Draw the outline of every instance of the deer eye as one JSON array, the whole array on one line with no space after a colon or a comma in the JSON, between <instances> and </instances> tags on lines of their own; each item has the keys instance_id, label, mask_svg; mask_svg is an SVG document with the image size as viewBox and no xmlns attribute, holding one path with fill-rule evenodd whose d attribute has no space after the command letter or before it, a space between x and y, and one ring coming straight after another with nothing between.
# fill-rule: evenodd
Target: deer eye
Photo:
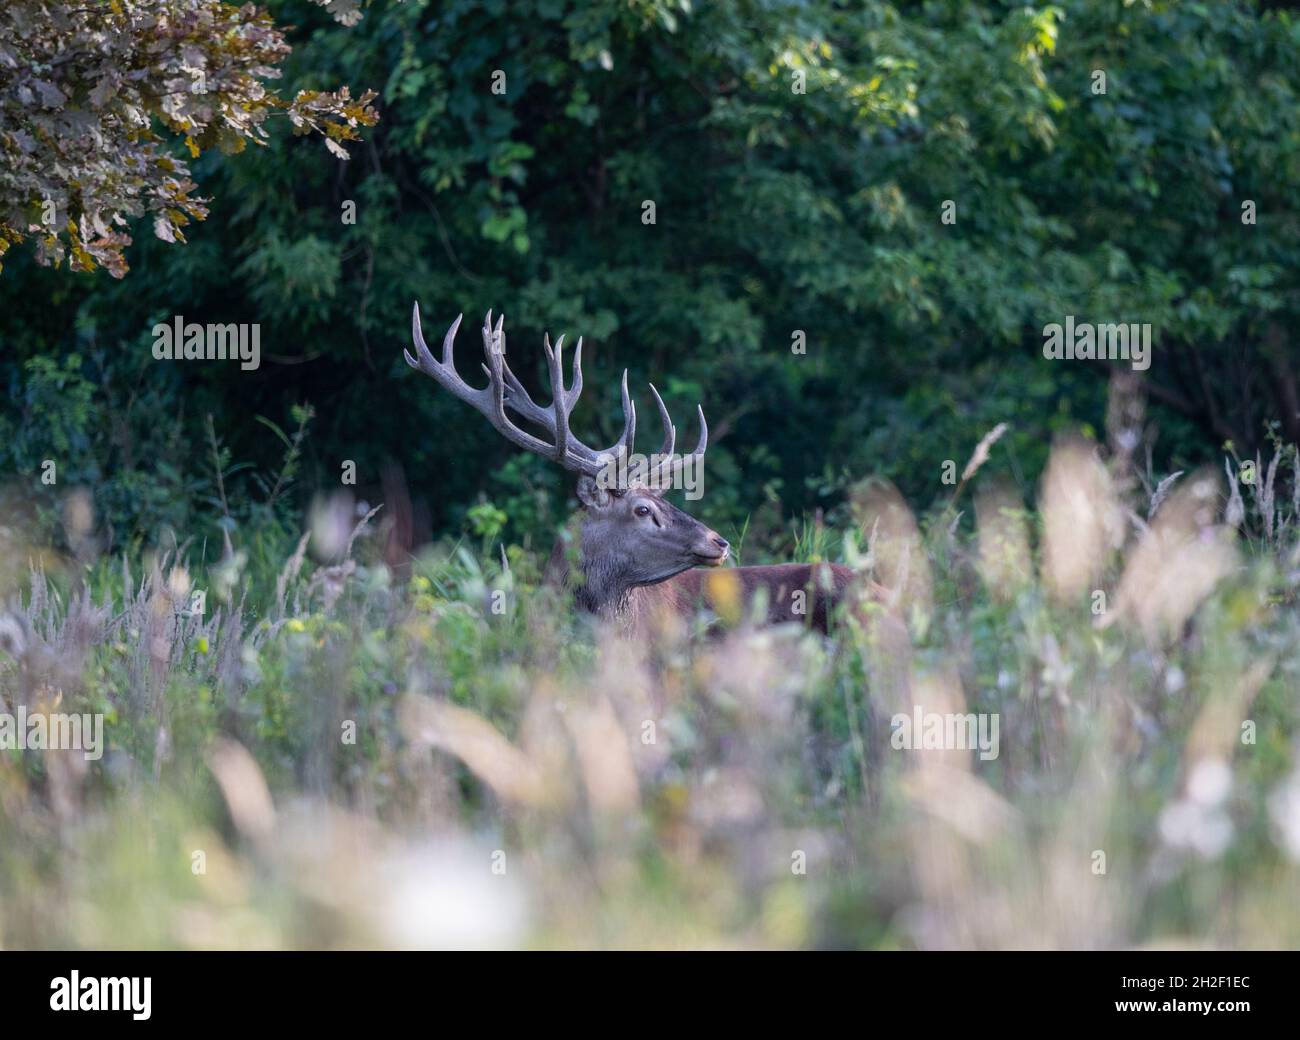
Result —
<instances>
[{"instance_id":1,"label":"deer eye","mask_svg":"<svg viewBox=\"0 0 1300 1040\"><path fill-rule=\"evenodd\" d=\"M649 507L644 505L641 505L636 507L634 511L636 516L641 517L647 516L651 511Z\"/></svg>"}]
</instances>

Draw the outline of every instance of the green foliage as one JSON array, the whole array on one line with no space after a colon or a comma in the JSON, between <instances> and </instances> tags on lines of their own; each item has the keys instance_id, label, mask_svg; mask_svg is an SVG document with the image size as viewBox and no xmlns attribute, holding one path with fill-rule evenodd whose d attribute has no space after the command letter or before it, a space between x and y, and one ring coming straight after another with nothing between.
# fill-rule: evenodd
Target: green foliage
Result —
<instances>
[{"instance_id":1,"label":"green foliage","mask_svg":"<svg viewBox=\"0 0 1300 1040\"><path fill-rule=\"evenodd\" d=\"M65 357L61 364L58 359L41 356L31 358L25 365L25 393L22 401L23 415L14 434L20 452L25 450L29 456L35 446L45 446L64 457L80 455L89 442L88 427L92 420L91 405L94 386L81 375L81 359L76 354ZM97 474L73 471L72 479L93 479Z\"/></svg>"},{"instance_id":2,"label":"green foliage","mask_svg":"<svg viewBox=\"0 0 1300 1040\"><path fill-rule=\"evenodd\" d=\"M266 525L232 534L248 562L233 591L200 617L188 608L190 588L218 588L226 561L209 566L195 545L165 559L103 558L49 582L40 571L0 615L0 700L106 713L104 759L85 770L70 756L0 751L0 938L7 947L625 946L1127 948L1139 945L1294 946L1300 917L1288 894L1300 874L1300 718L1293 692L1300 675L1299 499L1266 518L1248 505L1245 528L1275 531L1275 548L1256 541L1213 587L1185 593L1194 612L1177 632L1144 633L1115 589L1152 562L1137 525L1125 550L1095 563L1118 623L1099 625L1086 606L1057 595L1043 543L1052 518L1014 509L1005 514L1034 532L1007 585L989 567L987 527L972 536L953 528L949 509L921 520L912 571L935 576L923 625L869 607L865 625L844 616L832 639L797 630L721 626L705 611L683 633L646 645L592 629L535 583L538 553L515 553L507 571L496 553L443 542L420 553L403 585L382 562L380 531L359 524L352 554L326 559ZM999 755L894 748L895 711L957 695L962 710L999 716ZM836 559L883 578L888 553L817 524L799 533L799 555ZM1202 564L1208 529L1179 561L1160 559L1145 588L1177 583ZM527 893L527 911L493 924L516 891ZM511 864L504 878L487 874L498 850ZM791 848L807 853L807 874L792 874ZM487 503L471 514L494 527L499 511ZM456 898L462 914L424 913Z\"/></svg>"},{"instance_id":3,"label":"green foliage","mask_svg":"<svg viewBox=\"0 0 1300 1040\"><path fill-rule=\"evenodd\" d=\"M39 271L20 257L0 278L0 375L22 400L33 357L93 356L68 330L97 346L167 420L142 433L138 456L165 460L164 484L178 491L208 477L203 416L212 412L234 457L270 471L282 446L252 416L284 417L293 403L310 399L321 414L299 468L307 486L335 478L340 457L356 460L363 494L379 499L386 465L400 465L418 513L434 533L474 531L467 512L483 495L506 514L505 541L545 542L564 514L569 482L538 460L521 460L474 415L401 364L411 303L419 300L433 336L459 312L506 311L513 369L538 390L542 332L585 336L588 387L574 420L580 436L607 443L617 434L617 376L627 366L635 393L654 380L680 423L701 400L713 426L703 517L729 536L749 524L753 560L788 552L802 516L844 509L844 490L866 475L889 478L918 507L945 497L937 474L1001 420L1011 424L989 467L1031 490L1053 434L1065 428L1105 431L1106 366L1042 358L1043 325L1064 319L1152 322L1156 356L1143 381L1152 420L1144 430L1155 476L1211 459L1225 442L1247 455L1264 445L1270 420L1288 441L1300 439L1292 328L1298 327L1300 136L1294 17L1242 0L1221 3L883 4L478 3L332 4L329 14L302 0L274 0L264 6L295 47L281 62L286 81L304 87L349 81L380 86L384 118L346 165L289 136L231 157L205 151L192 165L214 212L183 249L142 240L130 248L133 276L121 285ZM261 370L147 364L147 329L179 312L193 320L259 322L265 354ZM178 512L151 492L136 500L112 491L111 520L121 530L152 532ZM90 441L117 422L108 388L91 378ZM100 456L105 489L140 484L117 456ZM462 369L472 375L477 344L462 336ZM642 223L645 201L655 202L656 223Z\"/></svg>"}]
</instances>

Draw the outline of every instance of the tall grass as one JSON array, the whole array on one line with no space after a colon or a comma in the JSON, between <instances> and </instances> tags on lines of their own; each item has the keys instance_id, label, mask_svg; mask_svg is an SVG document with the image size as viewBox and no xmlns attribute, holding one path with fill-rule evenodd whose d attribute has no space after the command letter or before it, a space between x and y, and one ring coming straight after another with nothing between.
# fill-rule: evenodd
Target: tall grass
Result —
<instances>
[{"instance_id":1,"label":"tall grass","mask_svg":"<svg viewBox=\"0 0 1300 1040\"><path fill-rule=\"evenodd\" d=\"M1294 448L1257 462L1257 484L1242 485L1239 463L1139 490L1081 440L1059 443L1033 506L1003 483L973 481L974 531L959 521L965 498L919 520L888 486L863 486L845 530L808 522L796 536L799 559L843 559L892 590L888 602L845 616L832 636L702 618L647 645L593 627L541 583L538 556L433 545L399 573L382 562L386 520L339 500L312 510L300 539L244 544L235 536L210 565L192 542L126 559L77 550L94 529L93 500L70 503L66 552L24 544L13 526L0 539L0 708L105 712L109 750L94 764L76 752L0 752L0 945L7 947L967 947L1296 946L1300 937L1300 757L1300 480ZM1001 733L996 759L957 749L896 750L891 718L922 711L997 714Z\"/></svg>"}]
</instances>

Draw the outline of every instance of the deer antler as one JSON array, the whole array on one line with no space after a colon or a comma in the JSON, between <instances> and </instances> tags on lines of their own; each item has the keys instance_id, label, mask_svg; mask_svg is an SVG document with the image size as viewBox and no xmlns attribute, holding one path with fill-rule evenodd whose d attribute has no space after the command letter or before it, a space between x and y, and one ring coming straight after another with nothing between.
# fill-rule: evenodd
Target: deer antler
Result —
<instances>
[{"instance_id":1,"label":"deer antler","mask_svg":"<svg viewBox=\"0 0 1300 1040\"><path fill-rule=\"evenodd\" d=\"M575 348L570 386L566 389L563 376L563 335L552 345L547 334L543 341L553 401L549 409L538 406L505 362L504 315L493 328L490 310L481 331L486 362L482 367L489 378L488 386L478 390L463 382L454 365L454 339L464 315L458 315L444 336L441 362L434 358L423 339L418 304L413 307L412 334L416 355L403 351L406 362L479 411L506 439L517 446L556 461L570 471L595 477L612 461L633 452L636 423L635 405L629 396L626 369L620 383L625 426L620 439L607 449L595 450L582 443L570 432L569 417L582 391L581 338ZM665 430L663 457L650 479L668 481L687 463L687 457L673 455L676 432L659 392L651 385ZM505 408L541 428L550 437L550 444L511 423ZM700 438L690 458L702 459L707 445L707 429L702 410L697 408L701 427ZM650 484L657 487L667 486L667 482Z\"/></svg>"}]
</instances>

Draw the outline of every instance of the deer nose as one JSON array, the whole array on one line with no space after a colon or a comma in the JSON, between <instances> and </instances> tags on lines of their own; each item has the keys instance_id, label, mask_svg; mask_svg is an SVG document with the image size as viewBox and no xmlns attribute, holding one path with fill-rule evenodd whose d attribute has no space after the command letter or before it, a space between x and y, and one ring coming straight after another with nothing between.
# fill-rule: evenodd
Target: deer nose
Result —
<instances>
[{"instance_id":1,"label":"deer nose","mask_svg":"<svg viewBox=\"0 0 1300 1040\"><path fill-rule=\"evenodd\" d=\"M711 533L710 538L711 541L718 549L723 550L727 549L729 545L728 541L716 533Z\"/></svg>"}]
</instances>

